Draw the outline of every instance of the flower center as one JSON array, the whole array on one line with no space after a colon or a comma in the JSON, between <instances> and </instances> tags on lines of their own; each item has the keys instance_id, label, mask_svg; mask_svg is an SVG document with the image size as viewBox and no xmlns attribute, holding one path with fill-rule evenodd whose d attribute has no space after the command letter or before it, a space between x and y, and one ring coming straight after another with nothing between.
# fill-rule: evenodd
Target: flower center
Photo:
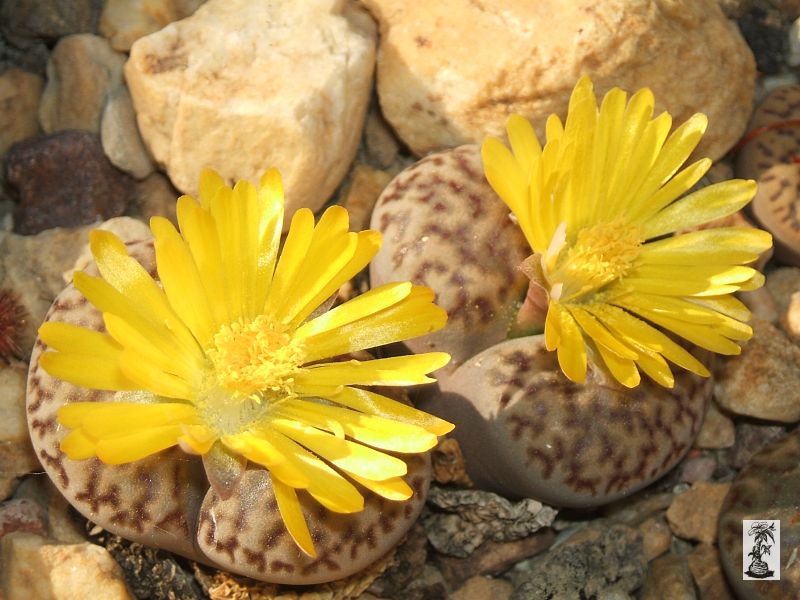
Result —
<instances>
[{"instance_id":1,"label":"flower center","mask_svg":"<svg viewBox=\"0 0 800 600\"><path fill-rule=\"evenodd\" d=\"M273 408L275 403L292 395L293 376L305 360L302 344L293 340L286 328L263 314L248 322L238 321L220 328L213 338L213 345L205 352L211 363L204 387L195 403L204 422L219 435L234 434L246 429L248 425L264 418L266 412Z\"/></svg>"},{"instance_id":2,"label":"flower center","mask_svg":"<svg viewBox=\"0 0 800 600\"><path fill-rule=\"evenodd\" d=\"M300 343L294 341L283 325L276 323L266 315L260 315L249 322L238 321L229 325L225 325L215 334L212 347L205 352L211 361L217 384L230 392L235 396L246 397L255 395L260 397L277 394L286 395L291 392L292 376L303 361L303 350Z\"/></svg>"},{"instance_id":3,"label":"flower center","mask_svg":"<svg viewBox=\"0 0 800 600\"><path fill-rule=\"evenodd\" d=\"M566 243L560 250L554 262L556 267L549 273L545 263L545 275L550 285L551 298L562 303L581 301L583 296L596 292L608 284L624 276L629 272L640 253L640 247L644 240L641 228L618 219L611 222L598 224L579 231L574 242L571 246Z\"/></svg>"}]
</instances>

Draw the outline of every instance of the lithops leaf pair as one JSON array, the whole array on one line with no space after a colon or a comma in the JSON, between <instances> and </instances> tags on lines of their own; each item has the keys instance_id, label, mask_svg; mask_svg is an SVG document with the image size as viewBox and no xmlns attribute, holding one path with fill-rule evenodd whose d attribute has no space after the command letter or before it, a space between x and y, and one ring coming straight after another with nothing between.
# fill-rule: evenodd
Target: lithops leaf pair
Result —
<instances>
[{"instance_id":1,"label":"lithops leaf pair","mask_svg":"<svg viewBox=\"0 0 800 600\"><path fill-rule=\"evenodd\" d=\"M530 123L518 115L508 119L509 148L500 140L488 139L479 151L465 147L430 157L398 176L378 201L372 225L386 234L387 242L371 268L373 286L398 277L427 281L450 311L449 296L482 297L493 288L492 305L480 323L460 327L454 319L438 334L416 340L416 348L434 347L457 355L456 369L440 378L440 394L431 401L434 410L457 423L471 478L508 495L531 496L570 506L593 506L634 491L662 475L687 451L703 417L712 386L699 382L711 374L690 345L721 354L738 354L742 342L750 337L749 311L732 293L762 286L764 277L750 265L772 244L768 233L745 227L723 227L678 233L737 212L754 196L755 182L734 180L708 186L683 197L712 165L707 158L682 167L700 140L707 124L700 113L674 129L668 113L653 117L655 99L646 88L629 97L621 89L610 90L599 108L588 77L576 84L565 123L554 115L547 121L547 143L542 147ZM440 234L459 230L475 201L461 180L468 179L471 194L480 195L481 219L470 235ZM448 265L448 273L469 275L433 278L420 268L421 261ZM473 172L481 159L487 181L462 176L466 155ZM492 286L486 273L508 277L506 286ZM416 250L426 240L433 257Z\"/></svg>"},{"instance_id":2,"label":"lithops leaf pair","mask_svg":"<svg viewBox=\"0 0 800 600\"><path fill-rule=\"evenodd\" d=\"M265 581L296 584L323 582L349 575L384 555L400 538L421 510L430 477L427 453L453 425L380 393L381 386L415 385L433 381L427 374L444 366L450 358L443 352L358 361L364 350L437 330L447 318L428 289L408 283L390 283L325 312L330 298L345 281L365 267L380 246L380 235L372 231L349 233L346 210L330 207L316 223L307 208L296 212L279 253L284 201L279 176L270 170L257 187L241 181L232 190L213 172L203 174L199 203L189 196L178 199L179 232L164 218L150 221L155 240L123 242L107 231L93 231L90 243L95 262L57 297L42 328L31 361L28 392L28 418L34 448L57 487L85 516L121 536Z\"/></svg>"}]
</instances>

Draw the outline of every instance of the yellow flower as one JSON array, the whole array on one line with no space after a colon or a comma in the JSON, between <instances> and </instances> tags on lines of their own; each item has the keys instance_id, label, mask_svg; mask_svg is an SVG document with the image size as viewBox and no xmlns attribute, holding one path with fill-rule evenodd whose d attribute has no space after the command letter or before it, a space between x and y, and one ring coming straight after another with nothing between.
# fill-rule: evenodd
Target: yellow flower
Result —
<instances>
[{"instance_id":1,"label":"yellow flower","mask_svg":"<svg viewBox=\"0 0 800 600\"><path fill-rule=\"evenodd\" d=\"M739 354L739 342L752 336L748 309L731 293L756 288L763 284L763 275L747 265L772 245L769 233L745 227L726 227L669 235L734 213L748 203L757 189L754 181L732 180L712 185L678 199L698 181L712 164L704 157L679 171L704 134L708 119L697 113L670 134L671 116L665 112L653 119L654 99L650 89L638 90L626 104L626 93L616 88L606 94L599 109L588 77L582 77L572 93L566 123L553 114L546 122L546 145L542 148L530 123L516 114L509 119L507 129L511 150L492 137L483 142L482 154L487 180L513 212L534 254L520 266L531 280L531 292L541 291L540 304L545 308L544 332L547 349L556 351L561 368L572 381L584 382L588 358L606 367L624 386L635 387L640 381L640 369L664 387L674 386L674 377L665 359L702 376L709 371L693 356L660 330L667 330L703 348L722 354Z\"/></svg>"},{"instance_id":2,"label":"yellow flower","mask_svg":"<svg viewBox=\"0 0 800 600\"><path fill-rule=\"evenodd\" d=\"M380 248L380 236L376 231L348 232L348 213L338 205L328 209L315 226L312 212L303 208L294 215L282 252L278 252L283 220L283 189L277 170L266 172L258 188L243 180L230 190L216 173L205 171L200 178L200 203L185 195L177 201L179 232L164 218L151 219L160 286L128 252L124 244L110 232L94 230L89 243L102 278L75 272L74 285L102 312L107 334L59 322L44 323L39 336L52 349L41 357L41 366L50 374L83 387L118 391L113 402L74 402L59 409L58 421L69 430L60 447L73 461L95 457L110 465L132 462L176 445L205 459L221 452L268 468L281 515L292 538L310 556L316 553L295 490L302 489L332 512L351 513L363 510L363 495L352 482L391 500L407 500L413 492L401 477L408 471L404 460L383 452L416 453L428 451L452 424L358 386L403 386L432 382L426 375L449 362L446 353L334 362L326 359L426 334L444 326L447 314L434 304L431 290L405 282L383 285L324 313L321 309L344 282L363 269Z\"/></svg>"}]
</instances>

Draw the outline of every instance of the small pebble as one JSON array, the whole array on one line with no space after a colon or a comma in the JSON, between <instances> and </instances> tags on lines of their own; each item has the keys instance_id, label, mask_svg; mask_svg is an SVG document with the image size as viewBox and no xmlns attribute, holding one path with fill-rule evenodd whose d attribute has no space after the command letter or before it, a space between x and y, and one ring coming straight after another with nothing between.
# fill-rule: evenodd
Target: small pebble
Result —
<instances>
[{"instance_id":1,"label":"small pebble","mask_svg":"<svg viewBox=\"0 0 800 600\"><path fill-rule=\"evenodd\" d=\"M393 177L387 172L373 168L364 164L356 164L352 169L350 182L341 194L340 203L347 209L350 216L350 227L352 231L368 230L373 209L381 193Z\"/></svg>"},{"instance_id":2,"label":"small pebble","mask_svg":"<svg viewBox=\"0 0 800 600\"><path fill-rule=\"evenodd\" d=\"M688 565L698 589L701 600L736 600L730 587L722 571L717 548L713 544L701 543L689 554Z\"/></svg>"},{"instance_id":3,"label":"small pebble","mask_svg":"<svg viewBox=\"0 0 800 600\"><path fill-rule=\"evenodd\" d=\"M71 0L67 2L60 0L4 0L0 14L0 22L5 30L17 36L28 38L37 38L50 41L72 34L93 31L97 16L97 8L99 3L93 0Z\"/></svg>"},{"instance_id":4,"label":"small pebble","mask_svg":"<svg viewBox=\"0 0 800 600\"><path fill-rule=\"evenodd\" d=\"M733 413L771 421L790 423L800 420L800 396L797 392L800 387L800 347L792 343L782 331L771 324L756 318L751 321L754 336L744 345L740 355L727 357L718 368L713 395L721 407Z\"/></svg>"},{"instance_id":5,"label":"small pebble","mask_svg":"<svg viewBox=\"0 0 800 600\"><path fill-rule=\"evenodd\" d=\"M688 492L676 496L666 513L667 520L674 534L682 538L704 542L712 543L716 540L717 530L717 522L721 505L731 485L726 483L696 482Z\"/></svg>"},{"instance_id":6,"label":"small pebble","mask_svg":"<svg viewBox=\"0 0 800 600\"><path fill-rule=\"evenodd\" d=\"M687 557L671 555L667 555L654 560L649 566L647 578L639 596L639 600L696 600L696 595L691 575L688 565Z\"/></svg>"},{"instance_id":7,"label":"small pebble","mask_svg":"<svg viewBox=\"0 0 800 600\"><path fill-rule=\"evenodd\" d=\"M0 159L5 154L7 150L13 143L39 133L38 112L39 103L45 81L39 76L20 69L12 68L0 74Z\"/></svg>"},{"instance_id":8,"label":"small pebble","mask_svg":"<svg viewBox=\"0 0 800 600\"><path fill-rule=\"evenodd\" d=\"M694 444L696 448L711 449L717 449L731 447L735 441L735 427L733 422L728 416L721 412L717 406L716 402L710 402L702 425Z\"/></svg>"},{"instance_id":9,"label":"small pebble","mask_svg":"<svg viewBox=\"0 0 800 600\"><path fill-rule=\"evenodd\" d=\"M645 557L648 562L660 556L669 550L672 538L672 534L663 515L658 515L647 519L637 528L642 535L644 552Z\"/></svg>"},{"instance_id":10,"label":"small pebble","mask_svg":"<svg viewBox=\"0 0 800 600\"><path fill-rule=\"evenodd\" d=\"M6 176L8 183L16 189L20 199L15 215L14 232L29 235L55 227L68 227L93 223L122 214L127 206L131 183L128 176L114 168L105 155L98 137L86 131L67 130L18 142L9 149L6 161Z\"/></svg>"},{"instance_id":11,"label":"small pebble","mask_svg":"<svg viewBox=\"0 0 800 600\"><path fill-rule=\"evenodd\" d=\"M138 179L143 179L152 173L156 169L141 138L136 121L136 117L130 96L125 86L119 86L109 93L102 113L100 129L101 140L105 153L114 166Z\"/></svg>"},{"instance_id":12,"label":"small pebble","mask_svg":"<svg viewBox=\"0 0 800 600\"><path fill-rule=\"evenodd\" d=\"M39 117L43 130L48 133L65 129L81 129L97 133L100 129L100 117L108 94L122 84L122 71L126 56L113 50L104 38L90 34L81 34L62 38L53 50L47 65L47 82L39 108Z\"/></svg>"},{"instance_id":13,"label":"small pebble","mask_svg":"<svg viewBox=\"0 0 800 600\"><path fill-rule=\"evenodd\" d=\"M27 363L13 361L7 365L0 361L0 480L10 480L39 469L39 462L30 443L25 412L25 400L27 373Z\"/></svg>"},{"instance_id":14,"label":"small pebble","mask_svg":"<svg viewBox=\"0 0 800 600\"><path fill-rule=\"evenodd\" d=\"M437 555L437 562L446 581L453 587L459 586L462 582L475 575L499 575L507 571L515 565L526 565L527 560L543 553L553 545L556 536L551 529L545 529L527 537L509 542L499 542L487 541L480 545L469 557L459 558L442 555Z\"/></svg>"},{"instance_id":15,"label":"small pebble","mask_svg":"<svg viewBox=\"0 0 800 600\"><path fill-rule=\"evenodd\" d=\"M682 463L681 468L680 481L691 483L711 480L717 466L717 460L712 455L702 455L688 458Z\"/></svg>"},{"instance_id":16,"label":"small pebble","mask_svg":"<svg viewBox=\"0 0 800 600\"><path fill-rule=\"evenodd\" d=\"M785 428L781 426L758 423L741 422L736 425L736 441L734 445L731 449L730 458L730 463L733 468L740 469L744 467L750 460L754 454L773 441L783 436L786 432Z\"/></svg>"},{"instance_id":17,"label":"small pebble","mask_svg":"<svg viewBox=\"0 0 800 600\"><path fill-rule=\"evenodd\" d=\"M510 597L514 587L507 581L500 579L493 579L481 576L476 576L469 579L458 589L450 596L450 600L506 600Z\"/></svg>"}]
</instances>

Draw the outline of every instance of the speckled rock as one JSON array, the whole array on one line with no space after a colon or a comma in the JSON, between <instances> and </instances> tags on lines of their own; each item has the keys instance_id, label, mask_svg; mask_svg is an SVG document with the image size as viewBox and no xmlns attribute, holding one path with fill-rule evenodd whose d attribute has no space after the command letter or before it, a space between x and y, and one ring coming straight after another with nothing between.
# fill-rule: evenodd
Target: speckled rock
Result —
<instances>
[{"instance_id":1,"label":"speckled rock","mask_svg":"<svg viewBox=\"0 0 800 600\"><path fill-rule=\"evenodd\" d=\"M715 541L717 536L717 522L721 505L731 484L725 483L719 483L697 482L688 491L676 496L666 513L667 520L674 534L683 538L702 542L711 543Z\"/></svg>"},{"instance_id":2,"label":"speckled rock","mask_svg":"<svg viewBox=\"0 0 800 600\"><path fill-rule=\"evenodd\" d=\"M716 0L616 0L599 3L589 0L566 2L559 0L485 2L451 0L399 6L394 0L367 0L365 4L379 21L381 34L378 58L378 91L384 115L404 142L417 154L482 140L485 135L502 135L508 114L519 113L531 119L542 135L545 119L550 113L565 114L570 93L580 73L590 75L599 96L615 86L632 91L649 85L658 99L657 112L668 110L679 123L698 110L709 115L710 127L697 153L718 159L740 138L750 114L755 78L755 61L734 23L725 18ZM475 45L464 40L492 40L491 52L475 52Z\"/></svg>"},{"instance_id":3,"label":"speckled rock","mask_svg":"<svg viewBox=\"0 0 800 600\"><path fill-rule=\"evenodd\" d=\"M428 498L429 504L439 510L429 512L423 519L429 541L440 554L465 558L485 541L505 542L524 538L552 524L557 511L531 498L527 498L515 503L495 494L478 490L464 490L433 487Z\"/></svg>"},{"instance_id":4,"label":"speckled rock","mask_svg":"<svg viewBox=\"0 0 800 600\"><path fill-rule=\"evenodd\" d=\"M86 516L109 531L136 542L163 549L246 576L278 583L315 583L343 577L360 570L385 554L401 539L421 511L430 478L430 462L427 455L406 458L409 470L406 478L415 493L408 502L394 502L366 493L364 511L349 515L330 512L306 495L299 496L304 514L313 515L309 525L318 555L314 560L302 553L290 538L279 516L268 473L262 469L247 470L233 496L223 501L208 486L201 460L173 448L134 463L115 466L106 465L97 460L71 461L60 450L59 445L67 431L56 421L57 408L73 401L112 401L116 393L81 388L50 376L38 364L45 345L38 340L32 355L28 381L27 407L28 423L33 445L46 472L69 502ZM70 284L55 300L46 318L101 329L103 316ZM128 250L155 277L155 261L151 241L132 242Z\"/></svg>"},{"instance_id":5,"label":"speckled rock","mask_svg":"<svg viewBox=\"0 0 800 600\"><path fill-rule=\"evenodd\" d=\"M688 451L699 429L710 393L710 381L678 371L674 389L665 389L647 380L632 390L622 387L602 371L591 366L585 384L572 383L560 372L555 354L545 350L542 335L504 341L470 359L440 382L441 393L430 400L425 408L458 424L454 433L464 453L469 475L479 487L512 497L531 497L556 506L596 506L627 495L662 476Z\"/></svg>"},{"instance_id":6,"label":"speckled rock","mask_svg":"<svg viewBox=\"0 0 800 600\"><path fill-rule=\"evenodd\" d=\"M113 167L104 154L98 137L86 131L67 130L18 142L9 149L6 161L6 180L17 191L20 199L14 215L14 232L28 235L55 227L68 227L92 223L122 214L129 200L131 181L127 176Z\"/></svg>"},{"instance_id":7,"label":"speckled rock","mask_svg":"<svg viewBox=\"0 0 800 600\"><path fill-rule=\"evenodd\" d=\"M62 543L71 544L77 544L87 541L85 521L75 517L66 500L47 477L35 476L24 478L14 493L14 500L18 500L33 503L41 514L43 523L43 530L37 533Z\"/></svg>"},{"instance_id":8,"label":"speckled rock","mask_svg":"<svg viewBox=\"0 0 800 600\"><path fill-rule=\"evenodd\" d=\"M125 86L120 86L108 94L101 118L100 133L103 150L114 166L138 179L143 179L152 173L155 167L140 136L136 122L136 117L130 96Z\"/></svg>"},{"instance_id":9,"label":"speckled rock","mask_svg":"<svg viewBox=\"0 0 800 600\"><path fill-rule=\"evenodd\" d=\"M788 307L791 301L791 295L800 290L800 268L785 267L774 269L769 273L766 281L766 285L777 305L777 309L779 313L783 313Z\"/></svg>"},{"instance_id":10,"label":"speckled rock","mask_svg":"<svg viewBox=\"0 0 800 600\"><path fill-rule=\"evenodd\" d=\"M775 165L791 163L793 158L800 153L800 127L786 122L800 118L800 84L778 88L769 93L755 110L747 128L750 136L737 155L736 171L737 177L757 179L766 171Z\"/></svg>"},{"instance_id":11,"label":"speckled rock","mask_svg":"<svg viewBox=\"0 0 800 600\"><path fill-rule=\"evenodd\" d=\"M172 22L190 16L205 0L105 0L99 22L99 32L108 39L115 50L125 52L129 51L133 42L141 37L155 32Z\"/></svg>"},{"instance_id":12,"label":"speckled rock","mask_svg":"<svg viewBox=\"0 0 800 600\"><path fill-rule=\"evenodd\" d=\"M107 95L122 83L122 71L125 58L123 54L115 52L104 38L90 34L78 34L61 39L52 52L47 67L47 82L39 108L39 119L45 132L49 133L65 129L80 129L99 133L101 114Z\"/></svg>"},{"instance_id":13,"label":"speckled rock","mask_svg":"<svg viewBox=\"0 0 800 600\"><path fill-rule=\"evenodd\" d=\"M719 366L713 395L721 407L736 414L745 415L767 420L791 423L800 420L800 397L797 392L800 387L800 347L792 343L781 330L765 321L753 319L751 323L754 332L752 338L743 347L740 355L726 358Z\"/></svg>"},{"instance_id":14,"label":"speckled rock","mask_svg":"<svg viewBox=\"0 0 800 600\"><path fill-rule=\"evenodd\" d=\"M599 523L579 530L563 543L533 562L529 571L522 574L525 581L514 590L511 600L529 600L533 598L551 598L612 597L607 595L615 592L621 594L633 591L643 583L647 567L643 554L641 537L636 531L620 524L611 525Z\"/></svg>"},{"instance_id":15,"label":"speckled rock","mask_svg":"<svg viewBox=\"0 0 800 600\"><path fill-rule=\"evenodd\" d=\"M695 446L699 448L710 449L726 448L732 446L735 441L735 427L733 421L726 415L720 411L715 402L710 402L699 433L695 441Z\"/></svg>"},{"instance_id":16,"label":"speckled rock","mask_svg":"<svg viewBox=\"0 0 800 600\"><path fill-rule=\"evenodd\" d=\"M448 324L440 331L406 342L414 352L440 350L449 352L453 359L446 369L453 370L468 358L504 339L527 288L527 280L516 268L531 252L518 227L509 218L507 208L486 182L477 146L466 146L429 156L399 174L383 191L373 212L371 227L383 233L383 246L369 267L372 287L391 281L406 280L431 287L436 293L436 303L448 312Z\"/></svg>"},{"instance_id":17,"label":"speckled rock","mask_svg":"<svg viewBox=\"0 0 800 600\"><path fill-rule=\"evenodd\" d=\"M0 480L12 479L41 468L31 446L27 430L25 412L25 396L26 368L24 363L14 361L9 365L0 364Z\"/></svg>"},{"instance_id":18,"label":"speckled rock","mask_svg":"<svg viewBox=\"0 0 800 600\"><path fill-rule=\"evenodd\" d=\"M777 600L800 597L800 564L797 560L797 549L800 544L800 522L797 518L800 507L800 432L795 432L770 445L754 456L734 481L723 505L720 520L719 548L721 561L728 579L741 600ZM771 520L776 519L781 520L780 553L780 581L742 581L742 523L743 519Z\"/></svg>"},{"instance_id":19,"label":"speckled rock","mask_svg":"<svg viewBox=\"0 0 800 600\"><path fill-rule=\"evenodd\" d=\"M762 173L758 181L758 190L751 204L751 209L760 226L772 233L776 258L782 262L800 267L800 164L791 163L774 165Z\"/></svg>"},{"instance_id":20,"label":"speckled rock","mask_svg":"<svg viewBox=\"0 0 800 600\"><path fill-rule=\"evenodd\" d=\"M19 69L13 68L0 74L0 159L5 155L7 150L13 143L31 136L39 132L38 118L37 113L40 99L44 85L43 79L37 75Z\"/></svg>"},{"instance_id":21,"label":"speckled rock","mask_svg":"<svg viewBox=\"0 0 800 600\"><path fill-rule=\"evenodd\" d=\"M277 167L283 176L287 216L303 205L318 210L340 184L356 152L371 91L376 32L374 22L355 2L334 0L253 2L246 0L208 0L195 14L134 42L124 73L135 105L140 131L155 161L164 166L175 187L195 196L200 169L212 165L226 180L257 180L269 167Z\"/></svg>"},{"instance_id":22,"label":"speckled rock","mask_svg":"<svg viewBox=\"0 0 800 600\"><path fill-rule=\"evenodd\" d=\"M78 598L102 598L106 600L135 600L127 589L119 566L105 549L87 542L82 544L59 544L35 534L19 532L5 536L0 544L0 561L2 565L2 588L5 600L70 600Z\"/></svg>"}]
</instances>

